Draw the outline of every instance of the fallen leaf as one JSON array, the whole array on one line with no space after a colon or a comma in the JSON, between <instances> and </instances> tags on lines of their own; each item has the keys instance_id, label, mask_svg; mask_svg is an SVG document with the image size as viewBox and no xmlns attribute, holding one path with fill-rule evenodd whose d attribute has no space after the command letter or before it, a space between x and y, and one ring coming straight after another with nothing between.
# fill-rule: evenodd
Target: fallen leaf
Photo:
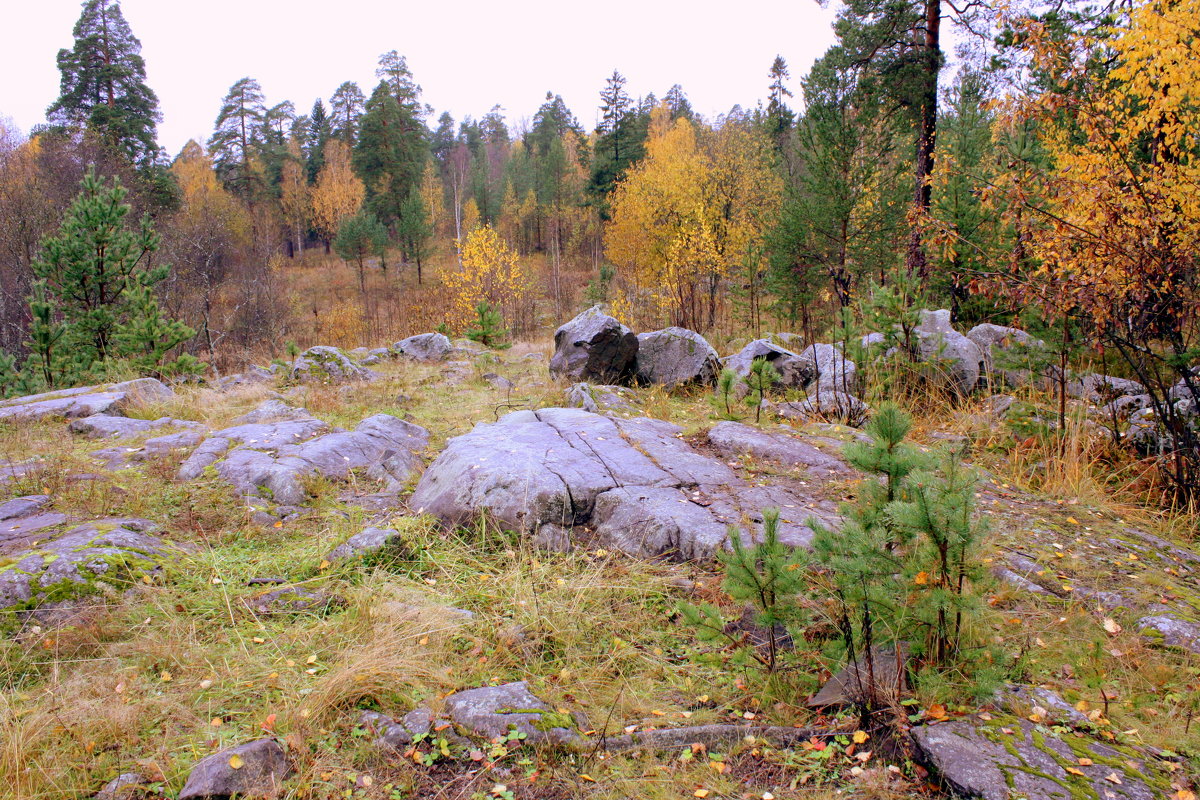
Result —
<instances>
[{"instance_id":1,"label":"fallen leaf","mask_svg":"<svg viewBox=\"0 0 1200 800\"><path fill-rule=\"evenodd\" d=\"M168 682L172 681L173 677L170 671L164 669L160 674L160 680L163 682Z\"/></svg>"},{"instance_id":2,"label":"fallen leaf","mask_svg":"<svg viewBox=\"0 0 1200 800\"><path fill-rule=\"evenodd\" d=\"M590 782L595 782L595 779L589 775L585 773L581 773L580 776L581 779Z\"/></svg>"},{"instance_id":3,"label":"fallen leaf","mask_svg":"<svg viewBox=\"0 0 1200 800\"><path fill-rule=\"evenodd\" d=\"M234 754L229 759L228 763L230 767L235 770L240 769L244 766L245 763L243 758L239 754Z\"/></svg>"},{"instance_id":4,"label":"fallen leaf","mask_svg":"<svg viewBox=\"0 0 1200 800\"><path fill-rule=\"evenodd\" d=\"M871 736L864 731L858 729L852 736L852 741L856 744L861 744L867 741Z\"/></svg>"},{"instance_id":5,"label":"fallen leaf","mask_svg":"<svg viewBox=\"0 0 1200 800\"><path fill-rule=\"evenodd\" d=\"M1066 767L1065 769L1068 773L1079 776L1083 776L1086 774L1081 770L1074 767Z\"/></svg>"},{"instance_id":6,"label":"fallen leaf","mask_svg":"<svg viewBox=\"0 0 1200 800\"><path fill-rule=\"evenodd\" d=\"M1082 758L1082 757L1078 759L1078 764L1082 766L1092 766L1094 762L1089 758Z\"/></svg>"},{"instance_id":7,"label":"fallen leaf","mask_svg":"<svg viewBox=\"0 0 1200 800\"><path fill-rule=\"evenodd\" d=\"M698 798L707 798L711 792L706 789L697 789L692 795Z\"/></svg>"},{"instance_id":8,"label":"fallen leaf","mask_svg":"<svg viewBox=\"0 0 1200 800\"><path fill-rule=\"evenodd\" d=\"M1113 618L1105 618L1103 622L1103 627L1109 634L1116 634L1121 632L1122 628Z\"/></svg>"},{"instance_id":9,"label":"fallen leaf","mask_svg":"<svg viewBox=\"0 0 1200 800\"><path fill-rule=\"evenodd\" d=\"M1117 785L1122 785L1122 782L1119 776L1114 772L1106 776L1105 775L1105 780Z\"/></svg>"},{"instance_id":10,"label":"fallen leaf","mask_svg":"<svg viewBox=\"0 0 1200 800\"><path fill-rule=\"evenodd\" d=\"M934 704L924 711L927 718L938 720L946 718L947 715L945 707L941 704Z\"/></svg>"},{"instance_id":11,"label":"fallen leaf","mask_svg":"<svg viewBox=\"0 0 1200 800\"><path fill-rule=\"evenodd\" d=\"M918 585L926 585L928 582L928 573L924 571L920 571L914 578L914 583Z\"/></svg>"}]
</instances>

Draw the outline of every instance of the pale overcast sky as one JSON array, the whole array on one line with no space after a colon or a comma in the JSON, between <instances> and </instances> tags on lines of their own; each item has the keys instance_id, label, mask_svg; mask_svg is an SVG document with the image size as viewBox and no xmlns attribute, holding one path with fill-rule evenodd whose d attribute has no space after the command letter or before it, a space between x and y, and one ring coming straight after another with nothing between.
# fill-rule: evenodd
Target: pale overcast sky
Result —
<instances>
[{"instance_id":1,"label":"pale overcast sky","mask_svg":"<svg viewBox=\"0 0 1200 800\"><path fill-rule=\"evenodd\" d=\"M751 108L766 95L768 69L776 53L785 56L791 71L791 87L798 97L800 78L832 42L832 11L811 0L738 0L720 3L667 0L603 0L590 4L533 0L387 3L376 0L210 0L200 4L177 0L122 0L123 13L142 43L149 85L158 95L164 119L159 129L159 141L173 156L189 138L206 139L228 86L245 75L259 80L269 105L291 99L300 113L308 113L317 96L327 99L341 82L354 79L369 95L379 54L394 48L407 57L426 102L460 120L466 115L481 117L497 102L503 106L510 124L533 115L548 90L560 94L585 128L595 127L599 89L615 67L628 79L627 90L635 97L652 92L661 97L673 83L680 83L697 111L711 118L738 104ZM58 96L57 50L72 45L71 31L82 7L78 0L23 1L7 14L10 26L0 53L0 117L10 117L23 132L44 120L44 109Z\"/></svg>"}]
</instances>

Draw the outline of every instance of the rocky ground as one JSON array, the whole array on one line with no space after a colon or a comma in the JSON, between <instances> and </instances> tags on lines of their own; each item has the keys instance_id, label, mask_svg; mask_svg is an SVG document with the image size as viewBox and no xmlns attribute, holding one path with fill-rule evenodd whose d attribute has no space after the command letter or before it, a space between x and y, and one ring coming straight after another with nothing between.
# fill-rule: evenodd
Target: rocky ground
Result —
<instances>
[{"instance_id":1,"label":"rocky ground","mask_svg":"<svg viewBox=\"0 0 1200 800\"><path fill-rule=\"evenodd\" d=\"M758 425L739 398L736 420L724 419L710 386L723 362L702 337L680 328L636 335L593 310L561 329L553 347L496 351L430 334L372 350L311 349L290 364L259 368L206 385L169 386L147 379L0 402L0 627L0 771L10 797L224 797L243 792L291 797L796 797L815 793L884 796L945 792L988 798L1191 798L1200 732L1200 566L1187 521L1037 480L1047 468L1013 446L1046 399L1030 385L1001 396L978 388L1004 335L964 337L931 316L928 355L944 368L958 399L920 423L923 446L966 445L984 475L978 503L990 526L986 623L1013 660L1009 689L963 704L964 686L928 688L901 707L904 736L859 730L850 710L808 703L839 665L829 656L819 602L777 676L733 666L731 651L700 644L675 613L679 601L714 601L735 621L741 613L722 592L713 559L733 523L754 535L766 506L781 508L785 542L805 548L813 518L831 526L862 478L840 455L867 412L870 387L839 349L821 343L791 350L784 336L752 343L723 363L745 374L754 355L772 359L784 379Z\"/></svg>"}]
</instances>

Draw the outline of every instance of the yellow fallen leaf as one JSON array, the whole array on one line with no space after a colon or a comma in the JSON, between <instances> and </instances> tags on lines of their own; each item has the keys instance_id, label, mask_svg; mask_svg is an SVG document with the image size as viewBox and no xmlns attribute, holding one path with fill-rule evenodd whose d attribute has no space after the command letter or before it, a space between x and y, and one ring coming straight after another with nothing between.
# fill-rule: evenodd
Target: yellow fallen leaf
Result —
<instances>
[{"instance_id":1,"label":"yellow fallen leaf","mask_svg":"<svg viewBox=\"0 0 1200 800\"><path fill-rule=\"evenodd\" d=\"M170 682L173 678L171 672L167 670L163 670L160 674L160 680L163 682Z\"/></svg>"},{"instance_id":2,"label":"yellow fallen leaf","mask_svg":"<svg viewBox=\"0 0 1200 800\"><path fill-rule=\"evenodd\" d=\"M707 798L711 792L706 789L698 789L692 794L698 798Z\"/></svg>"},{"instance_id":3,"label":"yellow fallen leaf","mask_svg":"<svg viewBox=\"0 0 1200 800\"><path fill-rule=\"evenodd\" d=\"M256 643L265 643L265 639L261 637L252 637L252 641Z\"/></svg>"},{"instance_id":4,"label":"yellow fallen leaf","mask_svg":"<svg viewBox=\"0 0 1200 800\"><path fill-rule=\"evenodd\" d=\"M317 662L318 658L316 654L311 654L306 660L305 664L313 664Z\"/></svg>"},{"instance_id":5,"label":"yellow fallen leaf","mask_svg":"<svg viewBox=\"0 0 1200 800\"><path fill-rule=\"evenodd\" d=\"M327 560L322 560L319 565L319 570L324 570L330 567L332 563Z\"/></svg>"},{"instance_id":6,"label":"yellow fallen leaf","mask_svg":"<svg viewBox=\"0 0 1200 800\"><path fill-rule=\"evenodd\" d=\"M1187 789L1180 789L1172 796L1173 800L1196 800L1196 796L1195 793Z\"/></svg>"},{"instance_id":7,"label":"yellow fallen leaf","mask_svg":"<svg viewBox=\"0 0 1200 800\"><path fill-rule=\"evenodd\" d=\"M235 754L230 757L228 762L230 767L236 770L242 768L245 763L243 758L239 754Z\"/></svg>"},{"instance_id":8,"label":"yellow fallen leaf","mask_svg":"<svg viewBox=\"0 0 1200 800\"><path fill-rule=\"evenodd\" d=\"M1121 632L1122 628L1113 618L1105 618L1103 622L1103 627L1109 634L1116 634Z\"/></svg>"},{"instance_id":9,"label":"yellow fallen leaf","mask_svg":"<svg viewBox=\"0 0 1200 800\"><path fill-rule=\"evenodd\" d=\"M650 713L655 716L666 716L666 712L659 710L652 710Z\"/></svg>"},{"instance_id":10,"label":"yellow fallen leaf","mask_svg":"<svg viewBox=\"0 0 1200 800\"><path fill-rule=\"evenodd\" d=\"M1083 776L1086 774L1081 770L1074 767L1066 767L1065 769L1068 773L1079 776Z\"/></svg>"},{"instance_id":11,"label":"yellow fallen leaf","mask_svg":"<svg viewBox=\"0 0 1200 800\"><path fill-rule=\"evenodd\" d=\"M914 583L918 585L926 585L928 582L928 573L924 571L920 571L914 578Z\"/></svg>"},{"instance_id":12,"label":"yellow fallen leaf","mask_svg":"<svg viewBox=\"0 0 1200 800\"><path fill-rule=\"evenodd\" d=\"M274 523L274 527L277 528L281 528L283 525L282 519Z\"/></svg>"},{"instance_id":13,"label":"yellow fallen leaf","mask_svg":"<svg viewBox=\"0 0 1200 800\"><path fill-rule=\"evenodd\" d=\"M1073 517L1067 517L1067 522L1071 524L1076 525L1081 524Z\"/></svg>"},{"instance_id":14,"label":"yellow fallen leaf","mask_svg":"<svg viewBox=\"0 0 1200 800\"><path fill-rule=\"evenodd\" d=\"M1105 780L1114 784L1118 785L1122 785L1122 782L1119 776L1114 772L1113 772L1105 777Z\"/></svg>"},{"instance_id":15,"label":"yellow fallen leaf","mask_svg":"<svg viewBox=\"0 0 1200 800\"><path fill-rule=\"evenodd\" d=\"M210 721L210 725L213 727L219 727L223 724L223 720L219 717L213 717Z\"/></svg>"},{"instance_id":16,"label":"yellow fallen leaf","mask_svg":"<svg viewBox=\"0 0 1200 800\"><path fill-rule=\"evenodd\" d=\"M1079 758L1078 761L1079 765L1084 766L1092 766L1094 762L1089 758Z\"/></svg>"},{"instance_id":17,"label":"yellow fallen leaf","mask_svg":"<svg viewBox=\"0 0 1200 800\"><path fill-rule=\"evenodd\" d=\"M590 782L595 782L595 779L589 775L585 773L581 773L580 776L581 779Z\"/></svg>"},{"instance_id":18,"label":"yellow fallen leaf","mask_svg":"<svg viewBox=\"0 0 1200 800\"><path fill-rule=\"evenodd\" d=\"M855 744L861 744L866 742L871 736L864 731L858 730L852 734L852 739Z\"/></svg>"}]
</instances>

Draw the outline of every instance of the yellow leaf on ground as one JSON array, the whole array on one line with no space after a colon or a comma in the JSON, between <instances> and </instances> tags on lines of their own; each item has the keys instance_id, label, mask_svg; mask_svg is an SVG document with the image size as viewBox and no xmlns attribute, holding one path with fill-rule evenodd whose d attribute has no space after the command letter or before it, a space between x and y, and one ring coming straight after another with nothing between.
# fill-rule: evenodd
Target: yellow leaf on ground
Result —
<instances>
[{"instance_id":1,"label":"yellow leaf on ground","mask_svg":"<svg viewBox=\"0 0 1200 800\"><path fill-rule=\"evenodd\" d=\"M595 782L595 779L589 775L585 773L579 775L581 779L590 782Z\"/></svg>"},{"instance_id":2,"label":"yellow leaf on ground","mask_svg":"<svg viewBox=\"0 0 1200 800\"><path fill-rule=\"evenodd\" d=\"M240 769L243 767L245 763L243 758L239 754L235 754L230 757L228 762L230 767L235 770Z\"/></svg>"},{"instance_id":3,"label":"yellow leaf on ground","mask_svg":"<svg viewBox=\"0 0 1200 800\"><path fill-rule=\"evenodd\" d=\"M867 741L871 737L865 731L859 730L853 733L852 739L855 744L861 744Z\"/></svg>"},{"instance_id":4,"label":"yellow leaf on ground","mask_svg":"<svg viewBox=\"0 0 1200 800\"><path fill-rule=\"evenodd\" d=\"M1113 618L1105 618L1103 622L1103 627L1109 634L1116 634L1121 632L1122 628Z\"/></svg>"},{"instance_id":5,"label":"yellow leaf on ground","mask_svg":"<svg viewBox=\"0 0 1200 800\"><path fill-rule=\"evenodd\" d=\"M693 793L696 798L707 798L711 792L706 789L698 789Z\"/></svg>"}]
</instances>

